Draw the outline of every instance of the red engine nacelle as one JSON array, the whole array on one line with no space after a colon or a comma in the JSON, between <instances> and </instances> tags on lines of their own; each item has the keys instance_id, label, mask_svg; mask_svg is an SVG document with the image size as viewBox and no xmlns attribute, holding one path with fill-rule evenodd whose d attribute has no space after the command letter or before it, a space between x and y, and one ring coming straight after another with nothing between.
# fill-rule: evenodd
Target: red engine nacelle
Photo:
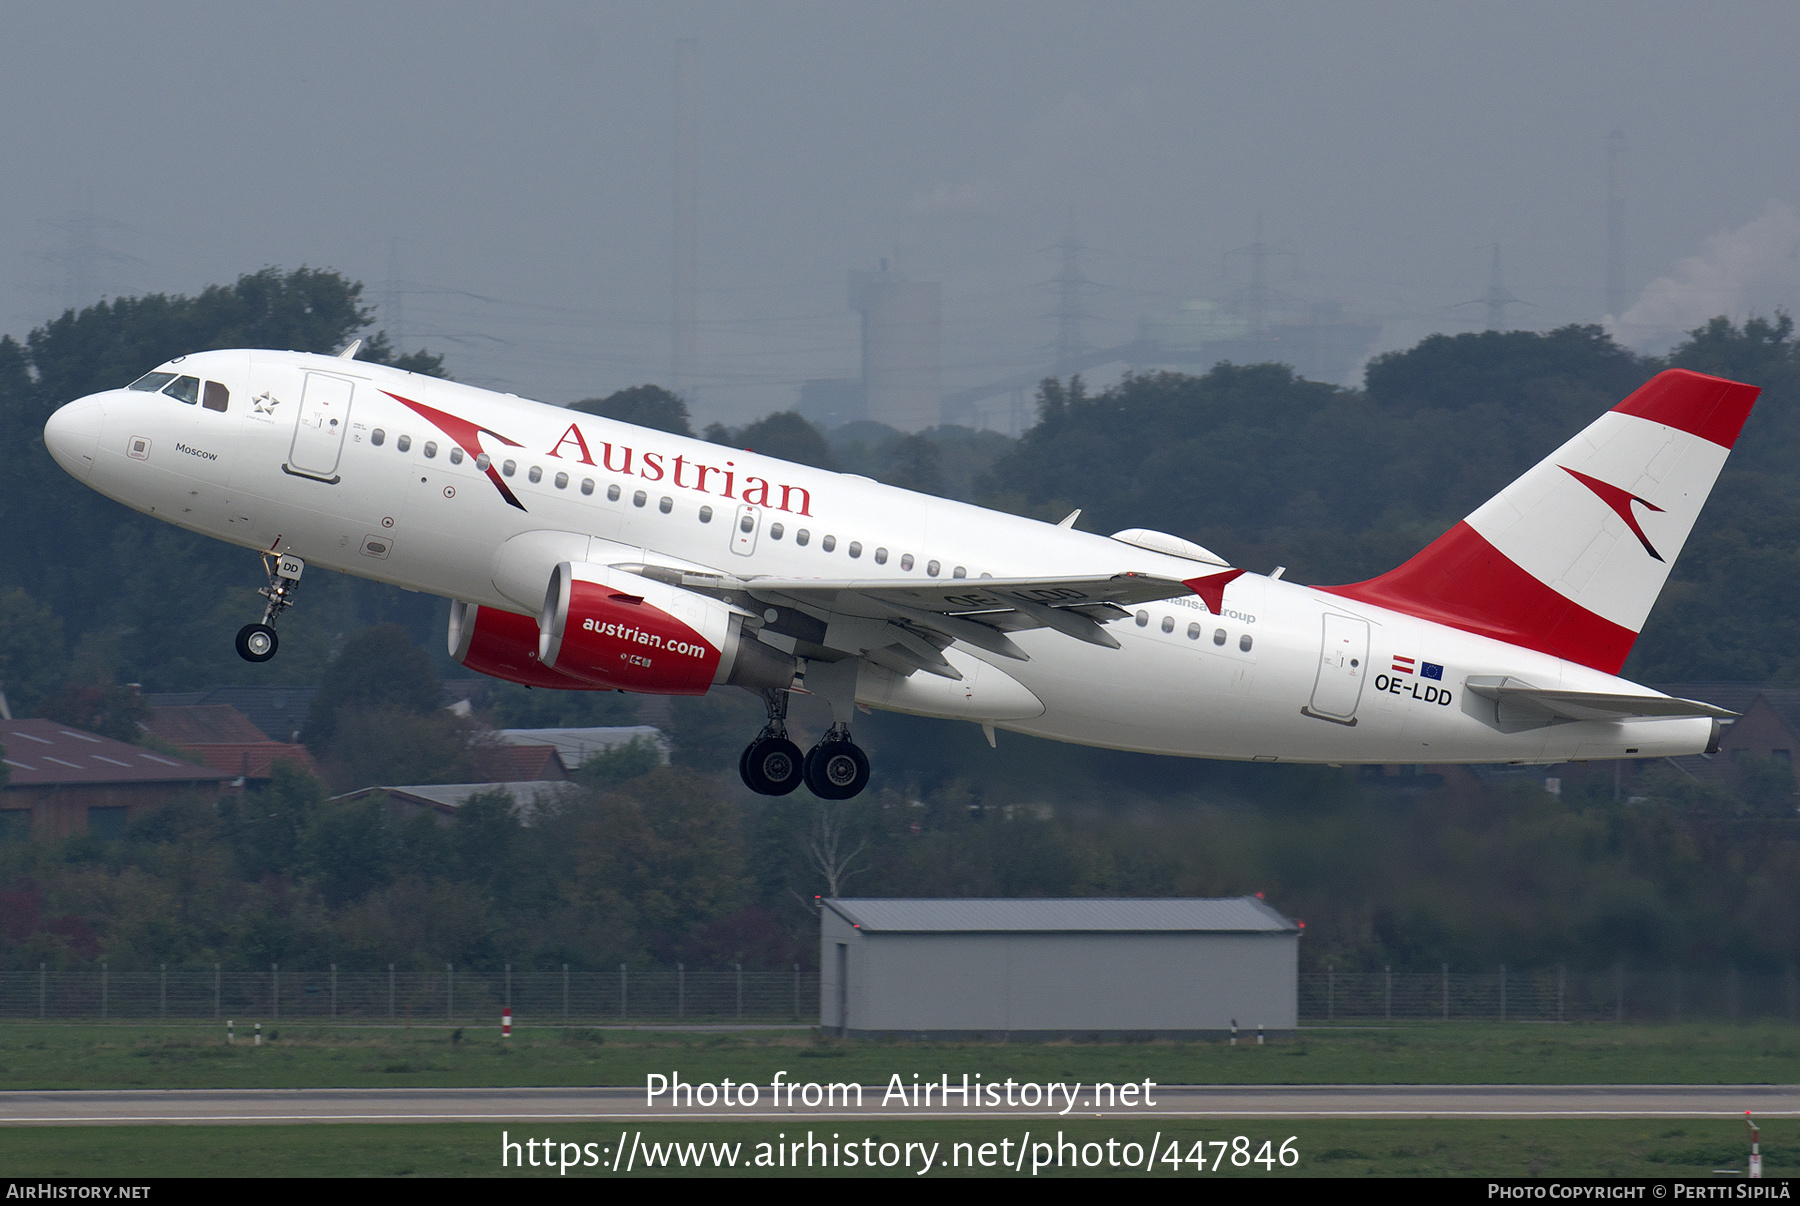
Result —
<instances>
[{"instance_id":1,"label":"red engine nacelle","mask_svg":"<svg viewBox=\"0 0 1800 1206\"><path fill-rule=\"evenodd\" d=\"M605 685L568 676L543 665L538 657L539 625L534 619L498 609L453 601L449 618L448 639L450 656L458 663L483 674L523 685L568 690L604 690Z\"/></svg>"},{"instance_id":2,"label":"red engine nacelle","mask_svg":"<svg viewBox=\"0 0 1800 1206\"><path fill-rule=\"evenodd\" d=\"M792 684L796 660L744 632L745 614L715 599L602 565L564 562L553 571L539 623L539 666L601 686L657 694L702 694L715 684L727 683L752 688L784 688Z\"/></svg>"}]
</instances>

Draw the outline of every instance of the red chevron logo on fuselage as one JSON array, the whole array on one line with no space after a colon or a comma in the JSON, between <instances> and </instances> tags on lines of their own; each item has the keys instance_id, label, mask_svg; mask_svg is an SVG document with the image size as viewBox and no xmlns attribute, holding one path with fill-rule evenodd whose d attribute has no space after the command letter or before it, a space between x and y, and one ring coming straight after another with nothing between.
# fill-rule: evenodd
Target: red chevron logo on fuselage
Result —
<instances>
[{"instance_id":1,"label":"red chevron logo on fuselage","mask_svg":"<svg viewBox=\"0 0 1800 1206\"><path fill-rule=\"evenodd\" d=\"M1664 560L1647 538L1631 508L1633 502L1644 505L1650 512L1663 512L1661 508L1620 488L1575 470L1559 466L1589 489L1619 515L1638 539L1648 554L1660 562Z\"/></svg>"},{"instance_id":2,"label":"red chevron logo on fuselage","mask_svg":"<svg viewBox=\"0 0 1800 1206\"><path fill-rule=\"evenodd\" d=\"M524 446L498 433L447 413L384 390L388 396L401 403L431 423L469 454L478 458L484 455L480 436L485 433L509 448ZM527 510L506 484L491 459L484 472L508 504L523 511Z\"/></svg>"}]
</instances>

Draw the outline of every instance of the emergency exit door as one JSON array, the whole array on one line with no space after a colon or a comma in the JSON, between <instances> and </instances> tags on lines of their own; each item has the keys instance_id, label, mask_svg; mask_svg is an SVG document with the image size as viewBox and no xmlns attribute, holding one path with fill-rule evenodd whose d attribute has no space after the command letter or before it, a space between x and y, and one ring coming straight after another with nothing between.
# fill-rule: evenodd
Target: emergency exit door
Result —
<instances>
[{"instance_id":1,"label":"emergency exit door","mask_svg":"<svg viewBox=\"0 0 1800 1206\"><path fill-rule=\"evenodd\" d=\"M1323 617L1321 654L1316 681L1307 714L1344 724L1354 724L1356 711L1368 668L1369 624L1365 620L1327 612Z\"/></svg>"}]
</instances>

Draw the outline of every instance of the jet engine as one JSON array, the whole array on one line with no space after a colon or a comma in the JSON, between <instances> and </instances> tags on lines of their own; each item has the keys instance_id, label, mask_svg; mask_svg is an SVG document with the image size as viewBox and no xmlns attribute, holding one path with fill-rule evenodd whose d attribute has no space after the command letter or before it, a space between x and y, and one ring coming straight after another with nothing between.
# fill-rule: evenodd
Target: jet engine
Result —
<instances>
[{"instance_id":1,"label":"jet engine","mask_svg":"<svg viewBox=\"0 0 1800 1206\"><path fill-rule=\"evenodd\" d=\"M606 686L572 677L543 666L538 658L539 630L536 620L500 609L453 601L449 617L448 640L450 656L460 665L489 676L534 687L574 690L602 690Z\"/></svg>"},{"instance_id":2,"label":"jet engine","mask_svg":"<svg viewBox=\"0 0 1800 1206\"><path fill-rule=\"evenodd\" d=\"M539 667L598 686L658 694L699 695L718 683L757 689L789 687L793 682L796 660L755 638L756 616L709 597L603 565L563 561L552 573L539 621Z\"/></svg>"}]
</instances>

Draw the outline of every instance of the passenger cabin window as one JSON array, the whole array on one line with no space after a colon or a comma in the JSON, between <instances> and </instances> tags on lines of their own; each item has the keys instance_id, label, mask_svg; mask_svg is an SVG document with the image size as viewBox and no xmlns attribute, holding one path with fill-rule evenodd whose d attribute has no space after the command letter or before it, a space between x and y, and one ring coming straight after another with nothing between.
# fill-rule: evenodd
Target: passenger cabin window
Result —
<instances>
[{"instance_id":1,"label":"passenger cabin window","mask_svg":"<svg viewBox=\"0 0 1800 1206\"><path fill-rule=\"evenodd\" d=\"M485 452L477 455L474 463L477 470L485 473L491 465L491 459Z\"/></svg>"},{"instance_id":2,"label":"passenger cabin window","mask_svg":"<svg viewBox=\"0 0 1800 1206\"><path fill-rule=\"evenodd\" d=\"M516 462L508 458L502 465L502 474L507 477L515 476L516 468Z\"/></svg>"},{"instance_id":3,"label":"passenger cabin window","mask_svg":"<svg viewBox=\"0 0 1800 1206\"><path fill-rule=\"evenodd\" d=\"M914 558L912 554L908 553L901 556L901 567L903 571L910 572L914 566Z\"/></svg>"},{"instance_id":4,"label":"passenger cabin window","mask_svg":"<svg viewBox=\"0 0 1800 1206\"><path fill-rule=\"evenodd\" d=\"M783 523L775 523L770 526L769 532L770 538L778 541L782 539L785 531Z\"/></svg>"},{"instance_id":5,"label":"passenger cabin window","mask_svg":"<svg viewBox=\"0 0 1800 1206\"><path fill-rule=\"evenodd\" d=\"M888 559L888 550L884 547L879 547L875 550L874 557L876 564L885 565Z\"/></svg>"},{"instance_id":6,"label":"passenger cabin window","mask_svg":"<svg viewBox=\"0 0 1800 1206\"><path fill-rule=\"evenodd\" d=\"M671 513L673 505L672 497L664 496L659 500L659 512L666 515Z\"/></svg>"},{"instance_id":7,"label":"passenger cabin window","mask_svg":"<svg viewBox=\"0 0 1800 1206\"><path fill-rule=\"evenodd\" d=\"M1139 610L1135 615L1135 621L1138 627L1143 627L1147 626L1149 617L1147 611Z\"/></svg>"},{"instance_id":8,"label":"passenger cabin window","mask_svg":"<svg viewBox=\"0 0 1800 1206\"><path fill-rule=\"evenodd\" d=\"M967 571L965 567L961 566L956 566L953 570L953 579L965 579L967 576Z\"/></svg>"},{"instance_id":9,"label":"passenger cabin window","mask_svg":"<svg viewBox=\"0 0 1800 1206\"><path fill-rule=\"evenodd\" d=\"M1215 630L1212 640L1215 646L1223 646L1226 642L1227 638L1227 634L1225 630L1221 628Z\"/></svg>"},{"instance_id":10,"label":"passenger cabin window","mask_svg":"<svg viewBox=\"0 0 1800 1206\"><path fill-rule=\"evenodd\" d=\"M810 532L805 528L797 530L795 539L797 544L804 547L810 540Z\"/></svg>"},{"instance_id":11,"label":"passenger cabin window","mask_svg":"<svg viewBox=\"0 0 1800 1206\"><path fill-rule=\"evenodd\" d=\"M608 488L606 496L609 501L616 502L621 498L621 489L619 485L615 484L611 484Z\"/></svg>"},{"instance_id":12,"label":"passenger cabin window","mask_svg":"<svg viewBox=\"0 0 1800 1206\"><path fill-rule=\"evenodd\" d=\"M163 393L187 404L197 404L199 400L200 381L196 378L191 376L180 376L162 391Z\"/></svg>"},{"instance_id":13,"label":"passenger cabin window","mask_svg":"<svg viewBox=\"0 0 1800 1206\"><path fill-rule=\"evenodd\" d=\"M863 547L860 542L852 541L849 545L847 551L849 556L854 559L860 557L863 551Z\"/></svg>"},{"instance_id":14,"label":"passenger cabin window","mask_svg":"<svg viewBox=\"0 0 1800 1206\"><path fill-rule=\"evenodd\" d=\"M533 465L528 472L528 480L534 484L541 482L542 478L542 471L541 467Z\"/></svg>"},{"instance_id":15,"label":"passenger cabin window","mask_svg":"<svg viewBox=\"0 0 1800 1206\"><path fill-rule=\"evenodd\" d=\"M593 479L589 478L584 478L580 487L582 495L592 495L595 488L595 483Z\"/></svg>"},{"instance_id":16,"label":"passenger cabin window","mask_svg":"<svg viewBox=\"0 0 1800 1206\"><path fill-rule=\"evenodd\" d=\"M425 457L429 459L434 459L437 454L438 447L435 441L427 441L424 445L422 450Z\"/></svg>"},{"instance_id":17,"label":"passenger cabin window","mask_svg":"<svg viewBox=\"0 0 1800 1206\"><path fill-rule=\"evenodd\" d=\"M1174 632L1175 622L1173 616L1165 616L1162 620L1161 625L1161 630L1166 634Z\"/></svg>"},{"instance_id":18,"label":"passenger cabin window","mask_svg":"<svg viewBox=\"0 0 1800 1206\"><path fill-rule=\"evenodd\" d=\"M1239 645L1240 651L1248 652L1252 649L1253 639L1249 634L1245 634L1240 638Z\"/></svg>"},{"instance_id":19,"label":"passenger cabin window","mask_svg":"<svg viewBox=\"0 0 1800 1206\"><path fill-rule=\"evenodd\" d=\"M1187 635L1188 639L1197 641L1201 634L1201 625L1197 623L1189 623L1187 630Z\"/></svg>"},{"instance_id":20,"label":"passenger cabin window","mask_svg":"<svg viewBox=\"0 0 1800 1206\"><path fill-rule=\"evenodd\" d=\"M634 506L640 508L646 505L647 499L647 494L644 490L639 490L634 493L632 501Z\"/></svg>"},{"instance_id":21,"label":"passenger cabin window","mask_svg":"<svg viewBox=\"0 0 1800 1206\"><path fill-rule=\"evenodd\" d=\"M739 530L743 533L748 534L754 531L755 525L755 519L753 515L749 514L744 514L739 521ZM777 532L781 525L774 525L772 532Z\"/></svg>"},{"instance_id":22,"label":"passenger cabin window","mask_svg":"<svg viewBox=\"0 0 1800 1206\"><path fill-rule=\"evenodd\" d=\"M836 540L834 535L827 535L822 538L821 545L822 550L828 553L834 552L836 545Z\"/></svg>"},{"instance_id":23,"label":"passenger cabin window","mask_svg":"<svg viewBox=\"0 0 1800 1206\"><path fill-rule=\"evenodd\" d=\"M939 561L933 560L927 563L926 571L929 576L935 577L939 575L941 567Z\"/></svg>"},{"instance_id":24,"label":"passenger cabin window","mask_svg":"<svg viewBox=\"0 0 1800 1206\"><path fill-rule=\"evenodd\" d=\"M570 480L567 472L558 472L554 480L555 487L560 490L566 488Z\"/></svg>"},{"instance_id":25,"label":"passenger cabin window","mask_svg":"<svg viewBox=\"0 0 1800 1206\"><path fill-rule=\"evenodd\" d=\"M701 523L710 523L713 516L713 509L708 505L704 505L699 509L698 516Z\"/></svg>"},{"instance_id":26,"label":"passenger cabin window","mask_svg":"<svg viewBox=\"0 0 1800 1206\"><path fill-rule=\"evenodd\" d=\"M449 453L449 459L452 464L461 464L464 459L464 451L459 447L452 447Z\"/></svg>"},{"instance_id":27,"label":"passenger cabin window","mask_svg":"<svg viewBox=\"0 0 1800 1206\"><path fill-rule=\"evenodd\" d=\"M396 439L396 447L398 451L405 453L409 451L412 443L410 435L402 434Z\"/></svg>"},{"instance_id":28,"label":"passenger cabin window","mask_svg":"<svg viewBox=\"0 0 1800 1206\"><path fill-rule=\"evenodd\" d=\"M378 447L383 445L385 441L385 429L377 428L371 432L371 444Z\"/></svg>"},{"instance_id":29,"label":"passenger cabin window","mask_svg":"<svg viewBox=\"0 0 1800 1206\"><path fill-rule=\"evenodd\" d=\"M225 385L212 381L206 381L204 388L203 408L223 413L228 410L229 398L229 390Z\"/></svg>"},{"instance_id":30,"label":"passenger cabin window","mask_svg":"<svg viewBox=\"0 0 1800 1206\"><path fill-rule=\"evenodd\" d=\"M150 372L130 384L127 389L145 392L158 392L167 384L175 379L176 374L161 372Z\"/></svg>"}]
</instances>

